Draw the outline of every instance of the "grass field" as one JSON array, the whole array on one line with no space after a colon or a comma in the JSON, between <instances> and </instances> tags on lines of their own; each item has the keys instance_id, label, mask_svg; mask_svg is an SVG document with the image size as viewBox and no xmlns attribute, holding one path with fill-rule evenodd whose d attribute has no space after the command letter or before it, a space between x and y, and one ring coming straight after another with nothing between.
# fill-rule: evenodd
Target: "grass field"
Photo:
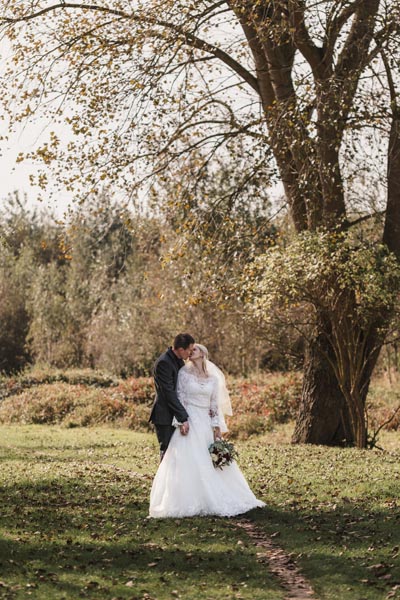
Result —
<instances>
[{"instance_id":1,"label":"grass field","mask_svg":"<svg viewBox=\"0 0 400 600\"><path fill-rule=\"evenodd\" d=\"M156 436L113 428L65 428L44 425L8 426L0 426L1 494L0 540L0 599L30 598L52 600L87 598L94 600L238 599L283 600L285 593L257 555L257 550L243 531L236 527L234 519L204 518L173 520L147 519L149 490L157 465ZM238 442L239 462L255 493L267 503L267 508L249 513L251 519L294 558L310 581L321 600L374 600L400 598L400 443L397 432L384 432L380 442L386 451L293 446L288 443L290 424L264 436Z\"/></svg>"}]
</instances>

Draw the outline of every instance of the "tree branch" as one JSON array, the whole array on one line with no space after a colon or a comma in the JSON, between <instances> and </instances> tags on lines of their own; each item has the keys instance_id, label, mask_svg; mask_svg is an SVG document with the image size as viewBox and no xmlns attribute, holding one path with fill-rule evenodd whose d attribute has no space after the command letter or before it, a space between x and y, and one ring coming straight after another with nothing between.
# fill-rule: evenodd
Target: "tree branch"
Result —
<instances>
[{"instance_id":1,"label":"tree branch","mask_svg":"<svg viewBox=\"0 0 400 600\"><path fill-rule=\"evenodd\" d=\"M390 93L391 105L391 109L394 117L399 111L399 107L397 101L397 94L391 68L385 52L380 46L380 52L385 69L389 88Z\"/></svg>"},{"instance_id":2,"label":"tree branch","mask_svg":"<svg viewBox=\"0 0 400 600\"><path fill-rule=\"evenodd\" d=\"M386 210L382 210L384 211L380 211L370 214L364 215L352 221L349 220L348 219L343 228L343 230L347 230L363 222L371 219L376 217L377 216L384 216L386 212Z\"/></svg>"},{"instance_id":3,"label":"tree branch","mask_svg":"<svg viewBox=\"0 0 400 600\"><path fill-rule=\"evenodd\" d=\"M400 410L400 405L399 405L388 419L382 423L380 425L376 431L375 430L369 443L370 448L371 447L376 447L380 449L376 444L377 437L380 432L386 425L390 424Z\"/></svg>"},{"instance_id":4,"label":"tree branch","mask_svg":"<svg viewBox=\"0 0 400 600\"><path fill-rule=\"evenodd\" d=\"M327 24L326 32L323 47L323 51L325 58L325 60L331 64L333 58L334 48L338 37L343 27L353 15L359 6L362 4L364 0L357 0L344 7L343 9L336 17Z\"/></svg>"},{"instance_id":5,"label":"tree branch","mask_svg":"<svg viewBox=\"0 0 400 600\"><path fill-rule=\"evenodd\" d=\"M387 76L391 100L392 119L389 140L388 154L387 173L388 184L386 217L384 229L383 240L391 251L395 253L400 261L400 109L397 100L397 94L391 68L384 51L382 49L381 54Z\"/></svg>"},{"instance_id":6,"label":"tree branch","mask_svg":"<svg viewBox=\"0 0 400 600\"><path fill-rule=\"evenodd\" d=\"M33 13L14 18L8 17L2 17L0 23L11 25L32 20L51 12L61 9L77 9L87 11L94 11L112 14L121 18L158 27L169 30L182 37L187 46L209 53L219 59L238 75L255 91L259 94L259 89L257 79L242 65L231 56L219 47L212 44L185 30L182 26L162 20L154 18L150 18L142 14L128 13L122 11L93 4L89 4L64 2L60 2ZM158 36L153 32L154 38Z\"/></svg>"},{"instance_id":7,"label":"tree branch","mask_svg":"<svg viewBox=\"0 0 400 600\"><path fill-rule=\"evenodd\" d=\"M295 44L309 64L315 77L319 79L323 77L325 72L325 68L323 68L323 53L322 48L317 47L310 38L307 28L306 28L304 15L305 9L304 0L289 0L288 4L289 12L289 18L290 28L293 33L293 39Z\"/></svg>"},{"instance_id":8,"label":"tree branch","mask_svg":"<svg viewBox=\"0 0 400 600\"><path fill-rule=\"evenodd\" d=\"M61 1L61 2L48 6L36 12L31 13L19 16L20 17L6 17L4 16L0 17L0 24L16 24L21 22L25 22L36 19L50 12L53 12L58 9L65 9L69 8L92 11L102 12L125 18L130 18L132 15L119 10L97 5L85 4L80 4L65 2Z\"/></svg>"},{"instance_id":9,"label":"tree branch","mask_svg":"<svg viewBox=\"0 0 400 600\"><path fill-rule=\"evenodd\" d=\"M374 17L376 16L379 6L379 0L366 0L358 3L355 12L356 16L347 39L341 52L338 59L335 74L339 80L347 78L352 74L356 73L362 69L364 65L365 56L373 36L375 21Z\"/></svg>"},{"instance_id":10,"label":"tree branch","mask_svg":"<svg viewBox=\"0 0 400 600\"><path fill-rule=\"evenodd\" d=\"M227 3L238 19L249 45L254 61L256 70L258 86L258 90L264 110L268 110L273 106L276 99L274 91L271 82L268 64L261 44L258 38L256 30L249 23L244 13L239 10L240 8L235 5L231 0L227 0Z\"/></svg>"}]
</instances>

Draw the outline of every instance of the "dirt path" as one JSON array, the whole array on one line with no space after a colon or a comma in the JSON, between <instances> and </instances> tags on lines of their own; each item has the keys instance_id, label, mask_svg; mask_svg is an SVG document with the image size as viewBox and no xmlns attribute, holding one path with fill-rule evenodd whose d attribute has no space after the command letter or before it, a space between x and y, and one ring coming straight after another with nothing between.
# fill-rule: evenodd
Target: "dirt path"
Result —
<instances>
[{"instance_id":1,"label":"dirt path","mask_svg":"<svg viewBox=\"0 0 400 600\"><path fill-rule=\"evenodd\" d=\"M285 600L317 600L317 599L310 584L300 572L293 560L262 531L258 528L254 522L245 518L241 518L235 521L236 526L244 530L253 542L256 547L261 548L257 555L260 562L265 562L268 566L269 571L275 575L286 592Z\"/></svg>"}]
</instances>

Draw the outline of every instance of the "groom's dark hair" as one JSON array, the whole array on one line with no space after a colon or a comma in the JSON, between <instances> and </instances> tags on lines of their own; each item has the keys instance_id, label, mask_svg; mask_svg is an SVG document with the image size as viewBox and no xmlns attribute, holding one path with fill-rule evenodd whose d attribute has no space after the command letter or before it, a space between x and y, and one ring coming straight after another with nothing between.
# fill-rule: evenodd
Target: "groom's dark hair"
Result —
<instances>
[{"instance_id":1,"label":"groom's dark hair","mask_svg":"<svg viewBox=\"0 0 400 600\"><path fill-rule=\"evenodd\" d=\"M174 340L173 347L175 350L179 348L187 349L190 345L195 343L194 339L190 334L186 333L181 333L176 336Z\"/></svg>"}]
</instances>

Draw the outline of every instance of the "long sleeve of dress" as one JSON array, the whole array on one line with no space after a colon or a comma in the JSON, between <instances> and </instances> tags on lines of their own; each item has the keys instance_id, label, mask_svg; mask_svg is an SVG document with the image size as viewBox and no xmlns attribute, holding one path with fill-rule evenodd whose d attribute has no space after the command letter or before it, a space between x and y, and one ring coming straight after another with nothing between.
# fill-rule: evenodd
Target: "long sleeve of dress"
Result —
<instances>
[{"instance_id":1,"label":"long sleeve of dress","mask_svg":"<svg viewBox=\"0 0 400 600\"><path fill-rule=\"evenodd\" d=\"M220 418L218 406L217 395L217 382L214 382L210 400L210 409L211 423L212 427L220 427Z\"/></svg>"},{"instance_id":2,"label":"long sleeve of dress","mask_svg":"<svg viewBox=\"0 0 400 600\"><path fill-rule=\"evenodd\" d=\"M187 387L187 376L184 370L181 370L178 375L176 392L177 394L178 399L182 405L186 408L187 404L187 398L188 394Z\"/></svg>"},{"instance_id":3,"label":"long sleeve of dress","mask_svg":"<svg viewBox=\"0 0 400 600\"><path fill-rule=\"evenodd\" d=\"M186 384L186 374L181 370L178 375L176 391L177 397L182 406L186 409L187 405L187 392L185 382ZM184 421L180 421L174 416L172 424L174 427L178 427ZM187 418L184 420L188 420Z\"/></svg>"}]
</instances>

